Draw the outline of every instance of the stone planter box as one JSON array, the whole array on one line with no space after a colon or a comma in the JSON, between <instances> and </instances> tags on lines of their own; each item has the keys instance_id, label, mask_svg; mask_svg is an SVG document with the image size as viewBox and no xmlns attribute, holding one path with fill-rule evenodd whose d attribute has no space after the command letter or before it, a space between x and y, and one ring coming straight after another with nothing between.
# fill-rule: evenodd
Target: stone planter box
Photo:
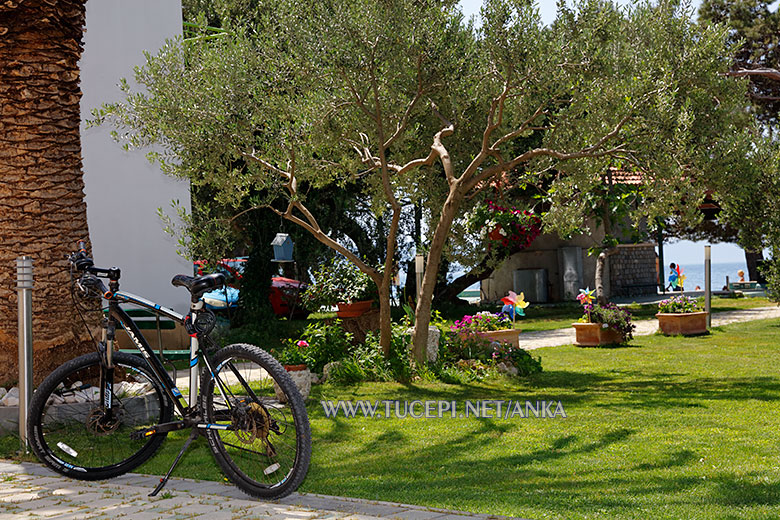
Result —
<instances>
[{"instance_id":1,"label":"stone planter box","mask_svg":"<svg viewBox=\"0 0 780 520\"><path fill-rule=\"evenodd\" d=\"M657 313L656 316L659 322L659 328L664 335L682 335L686 336L691 335L705 334L707 331L707 314L706 310L701 312L687 313Z\"/></svg>"},{"instance_id":2,"label":"stone planter box","mask_svg":"<svg viewBox=\"0 0 780 520\"><path fill-rule=\"evenodd\" d=\"M582 346L597 346L613 344L620 344L625 342L623 335L611 327L603 327L603 323L572 323L576 333L575 345Z\"/></svg>"},{"instance_id":3,"label":"stone planter box","mask_svg":"<svg viewBox=\"0 0 780 520\"><path fill-rule=\"evenodd\" d=\"M285 369L288 373L301 394L302 398L306 400L310 394L312 374L305 364L303 365L284 365ZM287 402L286 397L274 380L274 387L276 396L282 404Z\"/></svg>"},{"instance_id":4,"label":"stone planter box","mask_svg":"<svg viewBox=\"0 0 780 520\"><path fill-rule=\"evenodd\" d=\"M342 318L361 316L370 310L373 302L370 300L368 301L364 301L349 303L337 303L338 310L337 313L337 317Z\"/></svg>"},{"instance_id":5,"label":"stone planter box","mask_svg":"<svg viewBox=\"0 0 780 520\"><path fill-rule=\"evenodd\" d=\"M508 343L517 349L519 346L519 335L521 331L520 329L502 329L502 330L483 332L477 333L481 336L492 341L503 343Z\"/></svg>"}]
</instances>

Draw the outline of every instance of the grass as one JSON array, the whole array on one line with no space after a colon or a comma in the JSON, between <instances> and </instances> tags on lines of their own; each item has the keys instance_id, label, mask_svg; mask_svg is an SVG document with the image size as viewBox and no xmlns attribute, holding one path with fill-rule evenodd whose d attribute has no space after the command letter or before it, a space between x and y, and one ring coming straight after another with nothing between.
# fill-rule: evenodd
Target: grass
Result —
<instances>
[{"instance_id":1,"label":"grass","mask_svg":"<svg viewBox=\"0 0 780 520\"><path fill-rule=\"evenodd\" d=\"M780 453L778 449L780 378L772 363L780 353L780 326L775 319L717 327L711 335L689 338L654 335L638 337L626 348L584 349L571 346L540 349L545 371L525 380L500 379L465 385L370 383L349 387L315 385L309 407L313 436L313 463L302 491L400 502L530 518L700 519L721 518L763 519L780 517ZM462 418L428 419L326 418L318 401L323 400L455 400L462 410L465 400L556 400L564 405L567 419L488 419ZM213 480L224 480L203 439L197 439L174 475ZM171 434L159 454L140 468L139 472L164 474L188 434ZM1 439L0 450L10 457L18 444Z\"/></svg>"},{"instance_id":2,"label":"grass","mask_svg":"<svg viewBox=\"0 0 780 520\"><path fill-rule=\"evenodd\" d=\"M526 317L518 318L516 327L523 331L537 331L557 329L570 327L572 322L576 322L583 314L581 305L574 302L547 306L529 306L525 311ZM729 298L713 297L711 304L713 314L721 312L775 305L766 298L762 297L754 298ZM654 319L657 309L657 304L632 304L627 307L631 312L634 320L643 320ZM451 325L465 314L473 314L478 308L462 306L450 308L443 316L446 323ZM498 310L489 308L493 311Z\"/></svg>"}]
</instances>

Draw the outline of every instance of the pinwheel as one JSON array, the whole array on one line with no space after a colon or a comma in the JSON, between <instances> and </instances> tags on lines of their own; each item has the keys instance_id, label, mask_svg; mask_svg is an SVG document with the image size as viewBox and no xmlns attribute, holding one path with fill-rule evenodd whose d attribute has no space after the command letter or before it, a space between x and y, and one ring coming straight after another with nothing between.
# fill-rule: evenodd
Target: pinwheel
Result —
<instances>
[{"instance_id":1,"label":"pinwheel","mask_svg":"<svg viewBox=\"0 0 780 520\"><path fill-rule=\"evenodd\" d=\"M590 290L589 287L585 289L580 289L580 294L576 298L582 305L591 304L594 300L594 294L595 290Z\"/></svg>"},{"instance_id":2,"label":"pinwheel","mask_svg":"<svg viewBox=\"0 0 780 520\"><path fill-rule=\"evenodd\" d=\"M521 292L518 296L514 291L509 291L509 295L500 300L505 304L501 312L511 315L512 319L514 320L516 315L525 316L524 309L528 307L529 303L524 300L524 293Z\"/></svg>"},{"instance_id":3,"label":"pinwheel","mask_svg":"<svg viewBox=\"0 0 780 520\"><path fill-rule=\"evenodd\" d=\"M595 290L590 290L589 287L585 289L580 289L580 294L576 296L576 299L584 306L591 304L594 300L594 294ZM585 306L586 313L588 317L588 322L591 323L590 308Z\"/></svg>"},{"instance_id":4,"label":"pinwheel","mask_svg":"<svg viewBox=\"0 0 780 520\"><path fill-rule=\"evenodd\" d=\"M684 282L687 277L683 272L682 268L678 265L676 269L677 273L677 275L676 286L680 288L682 290L684 290Z\"/></svg>"}]
</instances>

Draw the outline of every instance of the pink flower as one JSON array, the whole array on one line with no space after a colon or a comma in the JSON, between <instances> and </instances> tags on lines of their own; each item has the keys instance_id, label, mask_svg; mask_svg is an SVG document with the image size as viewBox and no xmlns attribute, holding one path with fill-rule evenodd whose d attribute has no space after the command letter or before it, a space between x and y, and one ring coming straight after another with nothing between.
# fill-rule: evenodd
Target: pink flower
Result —
<instances>
[{"instance_id":1,"label":"pink flower","mask_svg":"<svg viewBox=\"0 0 780 520\"><path fill-rule=\"evenodd\" d=\"M297 346L302 348L309 347L309 345L307 341L303 340L299 340L296 344Z\"/></svg>"}]
</instances>

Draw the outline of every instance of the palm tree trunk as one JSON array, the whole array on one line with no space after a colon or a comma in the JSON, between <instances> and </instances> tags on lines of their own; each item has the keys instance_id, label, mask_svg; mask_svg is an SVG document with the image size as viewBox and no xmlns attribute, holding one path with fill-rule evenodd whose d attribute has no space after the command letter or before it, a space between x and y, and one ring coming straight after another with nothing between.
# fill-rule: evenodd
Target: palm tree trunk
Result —
<instances>
[{"instance_id":1,"label":"palm tree trunk","mask_svg":"<svg viewBox=\"0 0 780 520\"><path fill-rule=\"evenodd\" d=\"M70 297L70 282L65 255L74 249L77 241L88 238L88 231L81 170L79 61L81 54L86 0L17 0L0 4L0 245L0 385L17 380L17 303L15 290L15 257L27 255L33 258L35 277L33 300L34 365L36 382L65 360L89 348L85 327L76 314ZM96 325L99 314L91 312L91 323Z\"/></svg>"}]
</instances>

